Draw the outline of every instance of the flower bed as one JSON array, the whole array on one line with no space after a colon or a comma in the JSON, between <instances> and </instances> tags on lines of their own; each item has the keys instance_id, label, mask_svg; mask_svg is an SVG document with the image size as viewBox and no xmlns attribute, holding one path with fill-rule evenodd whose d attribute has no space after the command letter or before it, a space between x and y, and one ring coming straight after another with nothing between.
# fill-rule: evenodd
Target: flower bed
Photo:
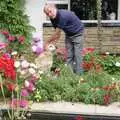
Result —
<instances>
[{"instance_id":1,"label":"flower bed","mask_svg":"<svg viewBox=\"0 0 120 120\"><path fill-rule=\"evenodd\" d=\"M49 45L48 48L49 50L45 51L39 47L37 50L37 43L39 44L38 38L34 38L34 40L31 45L27 46L25 37L21 36L13 36L8 33L10 32L3 31L1 32L0 51L0 73L1 71L0 80L0 84L1 94L6 105L9 104L8 111L8 117L11 119L25 119L28 110L29 112L30 106L33 102L54 101L54 102L58 101L81 102L87 104L91 104L108 105L113 102L119 101L120 97L120 91L119 93L120 87L120 57L115 55L111 55L108 53L100 54L96 53L93 48L87 48L83 50L83 62L84 74L80 76L73 73L69 67L65 63L67 53L65 49L57 48L56 51L54 45ZM22 47L27 47L25 52L22 51ZM9 102L5 99L10 98ZM24 112L21 115L21 110Z\"/></svg>"},{"instance_id":2,"label":"flower bed","mask_svg":"<svg viewBox=\"0 0 120 120\"><path fill-rule=\"evenodd\" d=\"M61 100L73 102L82 102L88 104L94 104L107 105L113 102L118 101L119 101L119 97L120 93L119 91L120 87L120 78L119 80L120 74L120 67L119 65L120 61L120 57L119 57L115 55L111 55L107 53L101 54L100 55L95 52L93 48L90 48L83 51L84 62L83 60L83 66L85 71L83 75L79 76L73 73L68 66L65 65L63 61L66 55L66 53L64 57L63 54L67 52L56 52L54 60L52 70L42 75L40 80L37 83L37 88L35 92L33 97L34 99L32 100L41 101L61 101ZM55 51L59 51L58 49Z\"/></svg>"}]
</instances>

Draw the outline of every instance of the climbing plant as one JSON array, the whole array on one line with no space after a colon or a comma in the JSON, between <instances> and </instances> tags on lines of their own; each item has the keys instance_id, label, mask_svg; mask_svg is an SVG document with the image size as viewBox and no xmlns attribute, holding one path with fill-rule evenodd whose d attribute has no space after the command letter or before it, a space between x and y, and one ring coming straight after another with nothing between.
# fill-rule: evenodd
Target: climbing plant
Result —
<instances>
[{"instance_id":1,"label":"climbing plant","mask_svg":"<svg viewBox=\"0 0 120 120\"><path fill-rule=\"evenodd\" d=\"M25 13L25 0L0 0L0 29L3 30L8 30L11 34L18 35L23 35L28 38L28 36L29 38L31 34L34 29L29 23L29 21L28 17Z\"/></svg>"},{"instance_id":2,"label":"climbing plant","mask_svg":"<svg viewBox=\"0 0 120 120\"><path fill-rule=\"evenodd\" d=\"M98 32L97 30L98 35L99 47L99 52L101 52L102 46L101 42L102 44L102 25L101 24L102 12L101 7L102 9L102 0L97 0L97 15L98 27L97 25Z\"/></svg>"}]
</instances>

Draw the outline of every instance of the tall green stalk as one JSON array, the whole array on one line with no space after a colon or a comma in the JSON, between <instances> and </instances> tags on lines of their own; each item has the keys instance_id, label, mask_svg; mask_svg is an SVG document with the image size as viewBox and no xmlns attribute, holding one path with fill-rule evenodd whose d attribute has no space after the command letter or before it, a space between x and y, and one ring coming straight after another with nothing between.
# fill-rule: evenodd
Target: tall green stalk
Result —
<instances>
[{"instance_id":1,"label":"tall green stalk","mask_svg":"<svg viewBox=\"0 0 120 120\"><path fill-rule=\"evenodd\" d=\"M1 74L0 77L1 89L2 94L5 105L7 105L7 101L5 95L3 87L3 84ZM9 118L11 120L12 117L11 116L9 109L7 110Z\"/></svg>"},{"instance_id":2,"label":"tall green stalk","mask_svg":"<svg viewBox=\"0 0 120 120\"><path fill-rule=\"evenodd\" d=\"M99 45L98 43L99 47L99 51L101 54L102 50L102 26L101 22L102 14L101 15L102 11L101 9L102 7L102 0L97 0L97 17L98 25L97 27L98 31L97 29L98 35L97 39L98 38Z\"/></svg>"}]
</instances>

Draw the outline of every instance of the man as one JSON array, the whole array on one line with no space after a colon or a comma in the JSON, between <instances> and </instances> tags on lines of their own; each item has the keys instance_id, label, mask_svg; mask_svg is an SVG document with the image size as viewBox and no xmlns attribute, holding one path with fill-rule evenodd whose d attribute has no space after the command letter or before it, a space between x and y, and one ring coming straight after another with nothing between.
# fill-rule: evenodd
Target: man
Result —
<instances>
[{"instance_id":1,"label":"man","mask_svg":"<svg viewBox=\"0 0 120 120\"><path fill-rule=\"evenodd\" d=\"M44 8L44 10L45 14L49 17L55 30L54 34L51 36L47 43L48 44L55 41L59 39L60 37L61 30L63 30L65 34L65 44L67 51L67 64L71 66L74 72L78 74L82 74L83 73L82 62L82 58L81 54L83 46L83 35L84 27L80 20L73 12L66 10L60 9L62 10L58 10L54 4L46 4Z\"/></svg>"}]
</instances>

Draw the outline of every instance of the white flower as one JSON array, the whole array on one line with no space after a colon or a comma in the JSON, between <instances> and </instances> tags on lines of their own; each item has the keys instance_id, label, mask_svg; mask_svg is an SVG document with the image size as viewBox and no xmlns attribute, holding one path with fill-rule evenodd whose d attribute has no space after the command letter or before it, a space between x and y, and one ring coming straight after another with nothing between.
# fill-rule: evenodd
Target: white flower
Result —
<instances>
[{"instance_id":1,"label":"white flower","mask_svg":"<svg viewBox=\"0 0 120 120\"><path fill-rule=\"evenodd\" d=\"M28 68L29 67L29 63L25 60L24 59L21 63L21 67L24 68Z\"/></svg>"},{"instance_id":2,"label":"white flower","mask_svg":"<svg viewBox=\"0 0 120 120\"><path fill-rule=\"evenodd\" d=\"M107 52L104 54L108 55L111 53Z\"/></svg>"},{"instance_id":3,"label":"white flower","mask_svg":"<svg viewBox=\"0 0 120 120\"><path fill-rule=\"evenodd\" d=\"M45 72L39 70L39 74L41 75Z\"/></svg>"},{"instance_id":4,"label":"white flower","mask_svg":"<svg viewBox=\"0 0 120 120\"><path fill-rule=\"evenodd\" d=\"M21 70L20 73L21 75L25 75L26 73L26 71L25 70Z\"/></svg>"},{"instance_id":5,"label":"white flower","mask_svg":"<svg viewBox=\"0 0 120 120\"><path fill-rule=\"evenodd\" d=\"M53 51L56 49L54 45L53 44L49 44L48 46L48 50L52 52Z\"/></svg>"},{"instance_id":6,"label":"white flower","mask_svg":"<svg viewBox=\"0 0 120 120\"><path fill-rule=\"evenodd\" d=\"M26 80L25 81L25 87L29 87L30 83Z\"/></svg>"},{"instance_id":7,"label":"white flower","mask_svg":"<svg viewBox=\"0 0 120 120\"><path fill-rule=\"evenodd\" d=\"M17 69L20 65L20 62L19 61L15 61L14 65Z\"/></svg>"},{"instance_id":8,"label":"white flower","mask_svg":"<svg viewBox=\"0 0 120 120\"><path fill-rule=\"evenodd\" d=\"M120 62L116 62L115 65L118 67L120 67Z\"/></svg>"},{"instance_id":9,"label":"white flower","mask_svg":"<svg viewBox=\"0 0 120 120\"><path fill-rule=\"evenodd\" d=\"M32 68L29 68L29 73L34 74L37 72Z\"/></svg>"},{"instance_id":10,"label":"white flower","mask_svg":"<svg viewBox=\"0 0 120 120\"><path fill-rule=\"evenodd\" d=\"M114 76L113 78L112 76L112 80L115 80Z\"/></svg>"},{"instance_id":11,"label":"white flower","mask_svg":"<svg viewBox=\"0 0 120 120\"><path fill-rule=\"evenodd\" d=\"M36 52L37 48L37 46L35 45L32 46L32 51L35 52Z\"/></svg>"},{"instance_id":12,"label":"white flower","mask_svg":"<svg viewBox=\"0 0 120 120\"><path fill-rule=\"evenodd\" d=\"M63 64L67 67L69 65L65 64Z\"/></svg>"},{"instance_id":13,"label":"white flower","mask_svg":"<svg viewBox=\"0 0 120 120\"><path fill-rule=\"evenodd\" d=\"M30 67L32 67L36 69L37 69L37 67L34 63L30 63Z\"/></svg>"},{"instance_id":14,"label":"white flower","mask_svg":"<svg viewBox=\"0 0 120 120\"><path fill-rule=\"evenodd\" d=\"M10 54L12 55L17 55L17 51L15 51Z\"/></svg>"}]
</instances>

